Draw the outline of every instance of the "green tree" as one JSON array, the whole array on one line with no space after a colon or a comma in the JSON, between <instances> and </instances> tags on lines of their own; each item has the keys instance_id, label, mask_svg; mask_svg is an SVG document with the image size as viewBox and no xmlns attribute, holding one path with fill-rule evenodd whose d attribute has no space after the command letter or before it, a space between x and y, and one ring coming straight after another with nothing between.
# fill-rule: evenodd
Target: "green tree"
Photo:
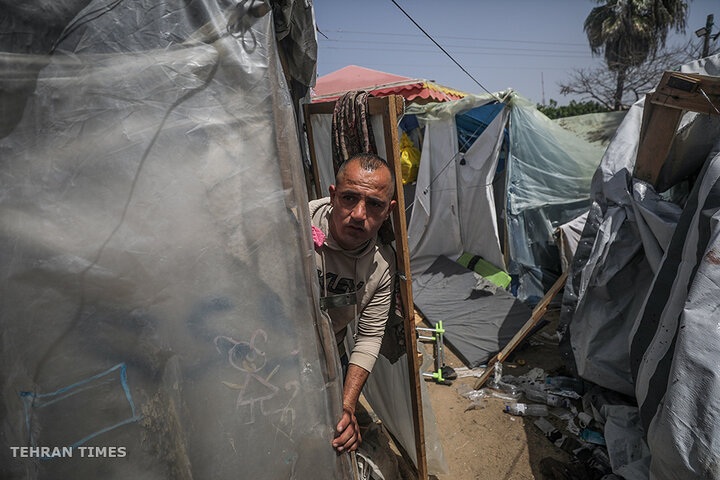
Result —
<instances>
[{"instance_id":1,"label":"green tree","mask_svg":"<svg viewBox=\"0 0 720 480\"><path fill-rule=\"evenodd\" d=\"M571 100L567 106L558 106L557 101L551 98L548 105L543 105L537 104L537 108L550 119L554 119L594 113L611 111L599 103L592 101L575 102L575 100Z\"/></svg>"},{"instance_id":2,"label":"green tree","mask_svg":"<svg viewBox=\"0 0 720 480\"><path fill-rule=\"evenodd\" d=\"M585 21L584 28L593 54L603 53L608 67L615 76L614 109L621 109L623 93L628 69L639 66L660 47L664 46L668 31L672 28L679 32L684 30L687 11L687 3L679 0L597 0L601 5L592 9Z\"/></svg>"}]
</instances>

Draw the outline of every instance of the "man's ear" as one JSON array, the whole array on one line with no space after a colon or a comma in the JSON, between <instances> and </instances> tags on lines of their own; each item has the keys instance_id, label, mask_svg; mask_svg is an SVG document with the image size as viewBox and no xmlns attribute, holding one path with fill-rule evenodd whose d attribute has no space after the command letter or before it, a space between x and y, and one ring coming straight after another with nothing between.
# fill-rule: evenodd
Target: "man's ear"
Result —
<instances>
[{"instance_id":1,"label":"man's ear","mask_svg":"<svg viewBox=\"0 0 720 480\"><path fill-rule=\"evenodd\" d=\"M331 204L333 203L335 194L336 192L336 188L334 185L330 185L328 188L330 196Z\"/></svg>"},{"instance_id":2,"label":"man's ear","mask_svg":"<svg viewBox=\"0 0 720 480\"><path fill-rule=\"evenodd\" d=\"M388 218L395 208L396 208L397 204L396 200L391 200L389 204L388 214Z\"/></svg>"}]
</instances>

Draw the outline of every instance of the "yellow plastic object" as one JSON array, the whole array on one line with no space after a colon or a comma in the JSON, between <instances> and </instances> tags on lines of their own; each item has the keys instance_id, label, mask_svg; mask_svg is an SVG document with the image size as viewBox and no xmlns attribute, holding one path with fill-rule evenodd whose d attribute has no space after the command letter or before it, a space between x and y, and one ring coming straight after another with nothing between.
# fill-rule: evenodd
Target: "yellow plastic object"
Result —
<instances>
[{"instance_id":1,"label":"yellow plastic object","mask_svg":"<svg viewBox=\"0 0 720 480\"><path fill-rule=\"evenodd\" d=\"M406 133L403 133L400 140L401 166L402 178L403 184L407 184L416 181L417 177L421 154L421 153L414 145Z\"/></svg>"}]
</instances>

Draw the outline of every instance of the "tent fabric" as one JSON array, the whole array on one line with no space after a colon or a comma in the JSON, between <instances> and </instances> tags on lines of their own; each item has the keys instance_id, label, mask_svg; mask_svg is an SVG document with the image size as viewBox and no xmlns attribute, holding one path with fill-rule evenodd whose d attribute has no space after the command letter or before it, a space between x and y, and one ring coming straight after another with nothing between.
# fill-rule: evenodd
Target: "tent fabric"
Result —
<instances>
[{"instance_id":1,"label":"tent fabric","mask_svg":"<svg viewBox=\"0 0 720 480\"><path fill-rule=\"evenodd\" d=\"M509 273L519 276L518 297L531 303L538 301L560 276L560 253L553 236L556 228L583 213L590 204L589 194L591 178L600 161L603 151L561 128L541 113L527 100L515 96L511 105L510 128L510 154L507 177L507 209Z\"/></svg>"},{"instance_id":2,"label":"tent fabric","mask_svg":"<svg viewBox=\"0 0 720 480\"><path fill-rule=\"evenodd\" d=\"M499 267L505 266L495 245L500 244L498 227L483 224L477 220L489 215L471 215L461 219L459 227L455 227L458 203L449 189L456 188L459 156L450 162L459 149L458 142L445 137L452 134L456 116L500 100L506 105L504 117L498 115L492 123L509 117L510 156L507 163L505 206L508 237L509 273L519 277L518 298L531 303L540 299L561 273L560 255L553 236L554 229L578 216L588 209L590 181L603 152L558 126L542 114L529 102L511 91L491 95L471 96L453 102L424 106L410 106L406 113L415 115L426 131L413 214L408 230L413 274L420 274L439 254L456 258L464 251L475 253ZM459 243L462 239L458 231L481 229L489 236L492 232L495 238L484 243L492 248L492 252L477 251L466 244L464 250ZM492 161L496 167L504 130L497 125L491 132L488 127L465 155L464 160L478 144L493 145ZM458 190L466 208L471 200L475 209L495 208L494 200L486 200ZM483 184L490 185L493 179L484 173L477 178L485 178ZM493 187L488 185L486 195L492 199ZM470 171L464 169L466 180ZM425 188L432 181L431 189ZM420 205L425 213L419 212Z\"/></svg>"},{"instance_id":3,"label":"tent fabric","mask_svg":"<svg viewBox=\"0 0 720 480\"><path fill-rule=\"evenodd\" d=\"M427 124L426 126L412 215L408 227L408 240L412 275L422 274L441 254L455 260L464 252L473 252L497 267L504 268L504 259L500 247L492 185L503 137L502 133L508 114L507 109L503 109L470 148L462 155L458 154L458 139L454 116ZM493 98L485 98L486 103Z\"/></svg>"},{"instance_id":4,"label":"tent fabric","mask_svg":"<svg viewBox=\"0 0 720 480\"><path fill-rule=\"evenodd\" d=\"M554 233L561 252L561 263L563 272L568 270L578 246L584 226L587 220L588 212L586 212L571 221L560 226L556 229Z\"/></svg>"},{"instance_id":5,"label":"tent fabric","mask_svg":"<svg viewBox=\"0 0 720 480\"><path fill-rule=\"evenodd\" d=\"M4 3L0 24L17 34L0 36L3 65L0 93L4 126L0 134L0 325L2 329L0 355L0 477L42 479L75 478L129 479L204 478L353 478L348 455L338 456L328 444L341 411L341 372L330 322L320 314L306 197L293 109L276 49L272 12L262 9L247 11L230 2L212 0L119 2L38 0ZM61 458L14 458L10 446L82 446L86 445L125 446L126 459Z\"/></svg>"},{"instance_id":6,"label":"tent fabric","mask_svg":"<svg viewBox=\"0 0 720 480\"><path fill-rule=\"evenodd\" d=\"M337 99L348 91L362 90L367 91L376 96L385 96L395 94L403 96L406 100L421 103L430 102L444 102L458 99L466 96L464 92L439 85L431 81L406 77L352 65L318 78L313 93L313 102L328 101Z\"/></svg>"},{"instance_id":7,"label":"tent fabric","mask_svg":"<svg viewBox=\"0 0 720 480\"><path fill-rule=\"evenodd\" d=\"M673 197L671 190L659 196L650 185L632 177L643 112L644 98L631 108L609 147L593 179L593 202L570 272L563 300L561 324L569 325L562 344L583 377L636 398L639 406L639 428L646 432L651 456L648 477L653 479L704 478L715 476L718 456L717 439L720 415L706 400L717 394L720 384L715 373L717 362L717 268L714 262L717 234L719 159L720 119L687 113L682 120L669 155L669 161L681 161L686 170L665 177L663 189L684 182L692 167L701 169L689 198L681 200L684 208L664 199ZM716 55L682 67L682 71L699 73L718 72L720 56Z\"/></svg>"},{"instance_id":8,"label":"tent fabric","mask_svg":"<svg viewBox=\"0 0 720 480\"><path fill-rule=\"evenodd\" d=\"M445 331L445 341L471 369L487 362L493 354L501 350L526 323L532 311L525 305L503 289L497 288L494 294L476 289L479 275L444 256L440 256L423 274L413 277L413 290L415 297L415 303L424 316L432 323L442 320Z\"/></svg>"}]
</instances>

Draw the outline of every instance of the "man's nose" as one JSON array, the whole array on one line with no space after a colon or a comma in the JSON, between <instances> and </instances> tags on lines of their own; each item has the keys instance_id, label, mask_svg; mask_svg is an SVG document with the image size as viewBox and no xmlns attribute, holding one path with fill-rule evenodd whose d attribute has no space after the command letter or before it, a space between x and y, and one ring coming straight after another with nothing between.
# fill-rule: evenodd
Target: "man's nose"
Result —
<instances>
[{"instance_id":1,"label":"man's nose","mask_svg":"<svg viewBox=\"0 0 720 480\"><path fill-rule=\"evenodd\" d=\"M365 201L361 199L356 204L351 213L352 218L355 220L360 220L364 221L366 218L366 208Z\"/></svg>"}]
</instances>

